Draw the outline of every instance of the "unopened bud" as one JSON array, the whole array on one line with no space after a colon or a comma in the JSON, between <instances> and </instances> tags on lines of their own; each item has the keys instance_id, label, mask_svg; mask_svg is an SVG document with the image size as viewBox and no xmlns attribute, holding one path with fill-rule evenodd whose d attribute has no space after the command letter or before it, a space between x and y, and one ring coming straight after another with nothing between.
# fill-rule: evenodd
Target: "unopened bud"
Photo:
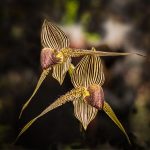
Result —
<instances>
[{"instance_id":1,"label":"unopened bud","mask_svg":"<svg viewBox=\"0 0 150 150\"><path fill-rule=\"evenodd\" d=\"M96 84L92 84L94 85L90 85L87 90L89 91L90 95L90 96L85 97L85 99L89 105L90 105L96 108L101 110L103 108L104 102L104 93L102 87Z\"/></svg>"}]
</instances>

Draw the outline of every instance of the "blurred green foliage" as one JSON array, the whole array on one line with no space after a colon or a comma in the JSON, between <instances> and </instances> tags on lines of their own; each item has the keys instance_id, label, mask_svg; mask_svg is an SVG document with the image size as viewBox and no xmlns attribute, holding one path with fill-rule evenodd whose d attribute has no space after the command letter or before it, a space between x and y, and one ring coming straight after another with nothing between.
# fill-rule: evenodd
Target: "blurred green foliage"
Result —
<instances>
[{"instance_id":1,"label":"blurred green foliage","mask_svg":"<svg viewBox=\"0 0 150 150\"><path fill-rule=\"evenodd\" d=\"M85 32L85 36L87 41L90 43L98 43L99 42L101 38L100 34L97 33Z\"/></svg>"},{"instance_id":2,"label":"blurred green foliage","mask_svg":"<svg viewBox=\"0 0 150 150\"><path fill-rule=\"evenodd\" d=\"M77 13L79 6L79 2L76 0L67 0L65 6L65 10L66 10L64 14L65 14L62 19L62 23L63 22L66 24L71 24L75 23L75 22L77 18Z\"/></svg>"}]
</instances>

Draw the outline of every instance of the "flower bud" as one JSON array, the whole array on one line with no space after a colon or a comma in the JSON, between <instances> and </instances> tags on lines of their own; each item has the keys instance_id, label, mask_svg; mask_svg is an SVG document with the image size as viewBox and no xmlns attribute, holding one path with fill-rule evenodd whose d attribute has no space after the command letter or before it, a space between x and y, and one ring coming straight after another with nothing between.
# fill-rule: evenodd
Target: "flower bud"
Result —
<instances>
[{"instance_id":1,"label":"flower bud","mask_svg":"<svg viewBox=\"0 0 150 150\"><path fill-rule=\"evenodd\" d=\"M87 89L89 91L90 95L90 96L85 97L86 102L90 105L96 108L101 110L103 108L104 100L104 93L102 87L96 84L94 84L90 85Z\"/></svg>"}]
</instances>

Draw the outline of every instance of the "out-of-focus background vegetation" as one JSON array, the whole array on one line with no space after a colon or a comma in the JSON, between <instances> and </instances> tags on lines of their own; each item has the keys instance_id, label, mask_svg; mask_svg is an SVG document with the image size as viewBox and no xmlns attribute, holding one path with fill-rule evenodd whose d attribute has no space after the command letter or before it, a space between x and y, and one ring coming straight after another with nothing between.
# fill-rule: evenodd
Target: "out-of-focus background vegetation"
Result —
<instances>
[{"instance_id":1,"label":"out-of-focus background vegetation","mask_svg":"<svg viewBox=\"0 0 150 150\"><path fill-rule=\"evenodd\" d=\"M37 150L41 149L48 150L67 150L76 149L95 150L99 149L104 150L114 150L125 149L148 150L150 146L150 78L150 64L147 60L137 56L123 57L108 57L102 58L106 80L103 86L105 94L105 98L113 108L128 133L133 146L129 146L124 136L121 132L107 116L101 111L89 126L86 132L80 132L80 125L73 113L73 105L69 103L51 112L47 115L43 117L32 126L18 141L15 145L11 145L23 125L38 114L58 97L73 87L68 76L62 86L61 86L49 75L29 106L25 111L21 119L17 119L22 106L31 94L41 73L40 58L41 45L40 40L40 35L42 23L45 18L50 20L61 26L70 39L71 43L71 47L82 48L90 48L93 46L98 50L110 51L129 52L136 51L140 53L145 53L149 58L150 42L150 0L55 0L1 0L0 3L0 149L5 150L26 150L31 149ZM74 62L76 63L80 60L75 58Z\"/></svg>"}]
</instances>

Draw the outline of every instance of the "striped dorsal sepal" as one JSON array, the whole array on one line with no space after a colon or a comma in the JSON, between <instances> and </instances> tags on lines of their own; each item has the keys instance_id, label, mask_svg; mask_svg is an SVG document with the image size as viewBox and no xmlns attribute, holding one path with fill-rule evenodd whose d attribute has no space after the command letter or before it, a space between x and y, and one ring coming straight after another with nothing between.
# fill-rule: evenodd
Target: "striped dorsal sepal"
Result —
<instances>
[{"instance_id":1,"label":"striped dorsal sepal","mask_svg":"<svg viewBox=\"0 0 150 150\"><path fill-rule=\"evenodd\" d=\"M54 24L50 22L49 22L46 20L44 20L44 22L42 26L41 37L41 43L44 49L45 48L50 48L58 50L60 50L60 49L69 47L70 43L69 45L69 40L66 34L58 27Z\"/></svg>"},{"instance_id":2,"label":"striped dorsal sepal","mask_svg":"<svg viewBox=\"0 0 150 150\"><path fill-rule=\"evenodd\" d=\"M81 86L88 87L90 85L94 84L103 85L103 84L105 80L104 74L103 71L103 67L101 61L102 60L98 57L94 56L91 56L87 55L89 56L84 56L75 68L71 77L71 80L74 86L76 87Z\"/></svg>"}]
</instances>

